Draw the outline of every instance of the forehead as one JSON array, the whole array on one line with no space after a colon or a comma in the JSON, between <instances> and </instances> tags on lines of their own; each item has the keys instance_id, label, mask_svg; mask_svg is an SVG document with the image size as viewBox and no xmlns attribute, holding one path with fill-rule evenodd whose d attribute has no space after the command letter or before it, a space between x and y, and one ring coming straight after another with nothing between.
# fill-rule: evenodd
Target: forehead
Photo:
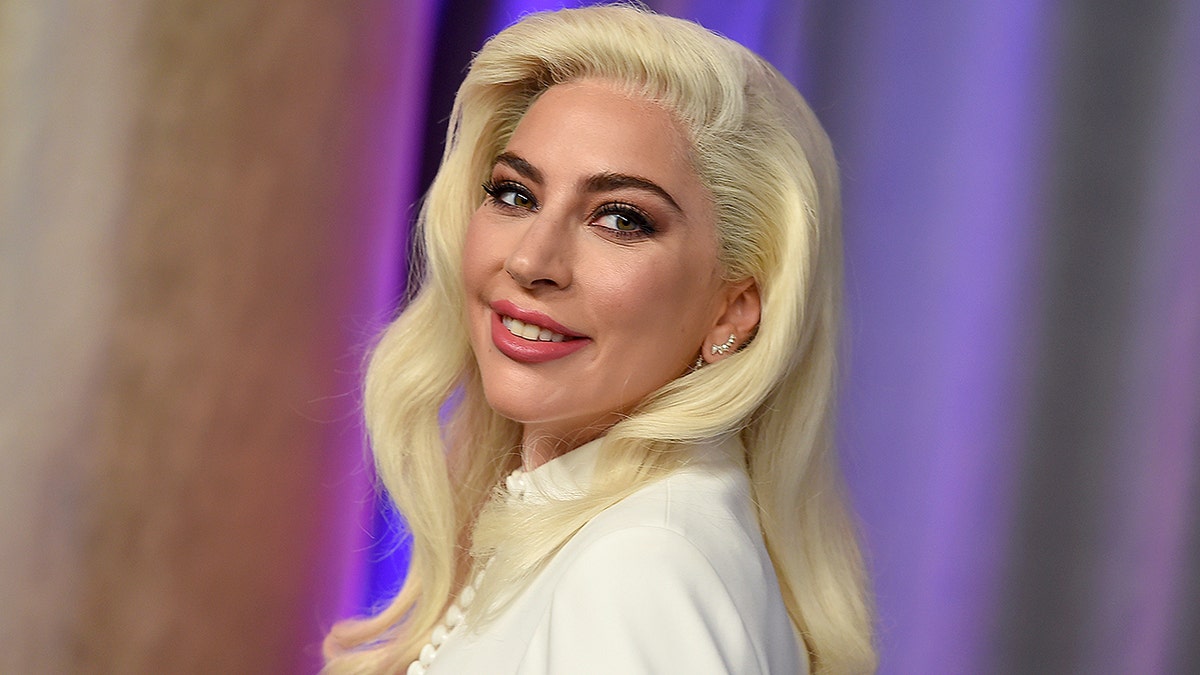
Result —
<instances>
[{"instance_id":1,"label":"forehead","mask_svg":"<svg viewBox=\"0 0 1200 675\"><path fill-rule=\"evenodd\" d=\"M557 168L585 173L618 172L666 181L677 189L691 189L701 187L690 162L690 145L674 117L660 104L632 93L616 84L602 80L587 79L554 86L545 91L531 106L519 123L505 149L519 155L545 170Z\"/></svg>"}]
</instances>

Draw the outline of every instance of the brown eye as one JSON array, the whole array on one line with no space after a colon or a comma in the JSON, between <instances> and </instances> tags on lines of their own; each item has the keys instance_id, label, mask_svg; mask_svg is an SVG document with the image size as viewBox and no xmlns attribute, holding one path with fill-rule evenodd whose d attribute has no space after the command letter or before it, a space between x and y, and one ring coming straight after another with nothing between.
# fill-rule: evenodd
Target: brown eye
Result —
<instances>
[{"instance_id":1,"label":"brown eye","mask_svg":"<svg viewBox=\"0 0 1200 675\"><path fill-rule=\"evenodd\" d=\"M599 209L591 222L594 226L625 239L654 236L656 230L648 216L639 209L629 204L617 203L609 203Z\"/></svg>"},{"instance_id":2,"label":"brown eye","mask_svg":"<svg viewBox=\"0 0 1200 675\"><path fill-rule=\"evenodd\" d=\"M632 232L640 230L640 226L629 218L623 215L614 213L605 215L600 218L596 221L599 226L623 232Z\"/></svg>"},{"instance_id":3,"label":"brown eye","mask_svg":"<svg viewBox=\"0 0 1200 675\"><path fill-rule=\"evenodd\" d=\"M502 194L501 201L516 206L523 208L530 208L533 204L532 199L526 195L516 191L509 191Z\"/></svg>"},{"instance_id":4,"label":"brown eye","mask_svg":"<svg viewBox=\"0 0 1200 675\"><path fill-rule=\"evenodd\" d=\"M499 183L486 183L482 186L484 190L494 202L502 206L526 210L533 210L537 209L537 204L531 193L523 186L517 183L506 181Z\"/></svg>"}]
</instances>

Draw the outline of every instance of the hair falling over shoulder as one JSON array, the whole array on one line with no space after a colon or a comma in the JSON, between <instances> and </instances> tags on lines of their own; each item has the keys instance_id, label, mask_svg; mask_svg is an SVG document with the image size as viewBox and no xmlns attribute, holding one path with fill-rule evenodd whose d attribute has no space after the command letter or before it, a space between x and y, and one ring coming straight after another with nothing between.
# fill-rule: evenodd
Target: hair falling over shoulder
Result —
<instances>
[{"instance_id":1,"label":"hair falling over shoulder","mask_svg":"<svg viewBox=\"0 0 1200 675\"><path fill-rule=\"evenodd\" d=\"M693 24L627 6L604 6L531 15L491 39L477 55L455 101L443 162L417 220L424 262L420 290L380 340L368 365L364 394L367 425L380 479L407 522L413 540L411 569L398 595L376 615L338 622L324 642L328 673L394 672L412 659L478 561L489 560L489 571L468 613L482 623L590 518L646 482L676 467L678 445L730 433L741 433L763 534L795 629L808 650L812 673L870 673L875 667L870 598L854 523L847 507L832 442L841 279L840 203L835 158L824 131L801 96L776 70L745 48ZM519 427L490 410L484 398L464 327L460 267L466 225L481 198L479 188L524 112L551 85L584 78L603 78L662 105L672 113L692 143L692 166L712 194L718 221L721 262L729 279L755 279L762 295L762 319L752 342L719 363L686 374L652 394L635 413L609 430L603 441L606 480L582 499L533 512L488 499L504 475L518 464ZM438 412L457 390L462 398L449 425L440 425Z\"/></svg>"}]
</instances>

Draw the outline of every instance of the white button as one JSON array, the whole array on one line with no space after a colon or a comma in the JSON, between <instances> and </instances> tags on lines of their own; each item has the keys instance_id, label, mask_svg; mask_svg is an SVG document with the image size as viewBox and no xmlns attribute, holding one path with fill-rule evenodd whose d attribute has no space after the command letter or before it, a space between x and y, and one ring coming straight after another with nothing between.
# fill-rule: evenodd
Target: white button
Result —
<instances>
[{"instance_id":1,"label":"white button","mask_svg":"<svg viewBox=\"0 0 1200 675\"><path fill-rule=\"evenodd\" d=\"M425 666L420 663L420 661L414 661L408 668L405 675L425 675L426 670Z\"/></svg>"},{"instance_id":2,"label":"white button","mask_svg":"<svg viewBox=\"0 0 1200 675\"><path fill-rule=\"evenodd\" d=\"M419 655L419 663L427 667L433 660L436 654L436 648L431 644L426 644L422 649Z\"/></svg>"},{"instance_id":3,"label":"white button","mask_svg":"<svg viewBox=\"0 0 1200 675\"><path fill-rule=\"evenodd\" d=\"M452 628L457 626L463 620L463 613L457 604L453 604L447 611L446 616L446 624Z\"/></svg>"},{"instance_id":4,"label":"white button","mask_svg":"<svg viewBox=\"0 0 1200 675\"><path fill-rule=\"evenodd\" d=\"M431 638L431 643L436 647L440 647L445 641L448 636L448 632L445 626L440 623L433 631Z\"/></svg>"},{"instance_id":5,"label":"white button","mask_svg":"<svg viewBox=\"0 0 1200 675\"><path fill-rule=\"evenodd\" d=\"M475 596L475 591L473 587L468 585L461 592L458 602L464 609L469 607Z\"/></svg>"}]
</instances>

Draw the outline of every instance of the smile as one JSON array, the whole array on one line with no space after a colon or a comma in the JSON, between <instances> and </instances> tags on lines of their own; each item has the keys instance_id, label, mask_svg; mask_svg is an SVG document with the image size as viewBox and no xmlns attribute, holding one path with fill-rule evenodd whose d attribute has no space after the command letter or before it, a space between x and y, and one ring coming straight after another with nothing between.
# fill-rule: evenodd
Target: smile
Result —
<instances>
[{"instance_id":1,"label":"smile","mask_svg":"<svg viewBox=\"0 0 1200 675\"><path fill-rule=\"evenodd\" d=\"M555 360L571 355L593 342L589 337L575 332L541 313L522 309L510 302L502 300L491 304L491 333L492 343L500 353L514 361L527 364L537 364Z\"/></svg>"},{"instance_id":2,"label":"smile","mask_svg":"<svg viewBox=\"0 0 1200 675\"><path fill-rule=\"evenodd\" d=\"M501 321L504 327L511 333L526 340L546 342L562 342L572 338L532 323L527 323L515 318L507 316L501 316Z\"/></svg>"}]
</instances>

